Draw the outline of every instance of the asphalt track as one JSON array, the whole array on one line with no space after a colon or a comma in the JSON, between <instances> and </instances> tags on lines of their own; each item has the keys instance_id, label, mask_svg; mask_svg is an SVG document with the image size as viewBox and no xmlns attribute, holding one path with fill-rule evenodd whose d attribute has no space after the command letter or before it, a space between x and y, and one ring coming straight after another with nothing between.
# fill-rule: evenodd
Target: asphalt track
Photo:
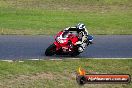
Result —
<instances>
[{"instance_id":1,"label":"asphalt track","mask_svg":"<svg viewBox=\"0 0 132 88\"><path fill-rule=\"evenodd\" d=\"M49 58L47 59L54 58L63 58L63 56L59 57L61 56L46 57L44 54L45 51L48 46L53 43L54 39L53 36L27 36L5 35L1 35L0 38L0 59L33 59L37 59L39 58L44 59ZM132 35L97 35L95 36L94 37L94 44L93 44L86 48L86 49L83 53L76 57L79 58L132 58ZM64 57L66 57L65 55Z\"/></svg>"}]
</instances>

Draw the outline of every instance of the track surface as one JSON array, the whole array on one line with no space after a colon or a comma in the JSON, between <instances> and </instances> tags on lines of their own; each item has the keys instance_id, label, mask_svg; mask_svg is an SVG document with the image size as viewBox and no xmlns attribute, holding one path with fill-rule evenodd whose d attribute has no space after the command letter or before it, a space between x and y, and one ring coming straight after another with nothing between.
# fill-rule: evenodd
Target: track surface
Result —
<instances>
[{"instance_id":1,"label":"track surface","mask_svg":"<svg viewBox=\"0 0 132 88\"><path fill-rule=\"evenodd\" d=\"M8 36L4 35L1 35L0 38L0 59L25 59L42 58L59 58L59 56L50 57L46 57L44 54L46 48L54 41L53 36L20 36L12 35ZM81 58L85 57L90 58L132 58L132 35L98 35L94 36L94 44L87 47L85 51L77 57ZM63 58L62 56L61 58Z\"/></svg>"}]
</instances>

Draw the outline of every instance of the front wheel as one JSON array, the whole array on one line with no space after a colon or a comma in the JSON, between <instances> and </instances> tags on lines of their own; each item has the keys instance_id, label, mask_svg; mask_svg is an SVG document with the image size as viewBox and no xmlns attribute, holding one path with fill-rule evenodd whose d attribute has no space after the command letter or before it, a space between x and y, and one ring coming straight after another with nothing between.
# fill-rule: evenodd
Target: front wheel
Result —
<instances>
[{"instance_id":1,"label":"front wheel","mask_svg":"<svg viewBox=\"0 0 132 88\"><path fill-rule=\"evenodd\" d=\"M46 56L50 56L54 55L56 51L56 47L55 44L50 45L46 50L45 53Z\"/></svg>"}]
</instances>

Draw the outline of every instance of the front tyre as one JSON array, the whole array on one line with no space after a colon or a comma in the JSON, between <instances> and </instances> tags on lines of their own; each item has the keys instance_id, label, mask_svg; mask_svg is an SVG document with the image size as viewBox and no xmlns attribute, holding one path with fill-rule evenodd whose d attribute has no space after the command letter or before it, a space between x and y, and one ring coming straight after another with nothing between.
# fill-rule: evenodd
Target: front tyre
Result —
<instances>
[{"instance_id":1,"label":"front tyre","mask_svg":"<svg viewBox=\"0 0 132 88\"><path fill-rule=\"evenodd\" d=\"M46 50L45 53L46 56L50 56L54 55L56 51L56 47L55 44L50 45Z\"/></svg>"}]
</instances>

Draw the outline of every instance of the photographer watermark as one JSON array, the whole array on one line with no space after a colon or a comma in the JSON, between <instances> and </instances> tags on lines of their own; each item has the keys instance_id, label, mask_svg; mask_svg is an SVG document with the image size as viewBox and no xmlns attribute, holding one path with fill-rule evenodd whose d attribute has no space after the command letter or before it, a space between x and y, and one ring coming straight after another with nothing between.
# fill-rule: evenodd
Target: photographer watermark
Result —
<instances>
[{"instance_id":1,"label":"photographer watermark","mask_svg":"<svg viewBox=\"0 0 132 88\"><path fill-rule=\"evenodd\" d=\"M86 74L86 71L83 69L79 68L76 78L78 84L82 85L88 83L88 84L95 83L99 83L97 84L102 83L122 83L120 84L125 83L130 83L131 79L130 75L128 74Z\"/></svg>"}]
</instances>

